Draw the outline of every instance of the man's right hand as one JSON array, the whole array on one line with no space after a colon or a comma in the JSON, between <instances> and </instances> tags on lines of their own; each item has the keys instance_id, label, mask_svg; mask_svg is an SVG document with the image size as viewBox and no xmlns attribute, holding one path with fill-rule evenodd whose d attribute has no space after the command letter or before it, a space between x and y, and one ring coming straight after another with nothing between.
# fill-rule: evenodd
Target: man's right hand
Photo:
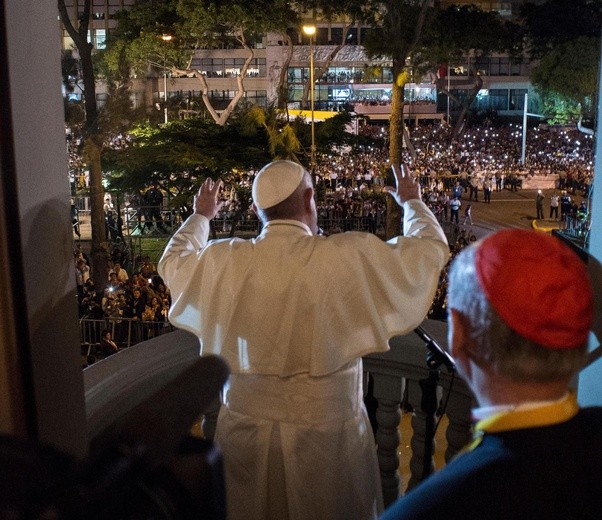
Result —
<instances>
[{"instance_id":1,"label":"man's right hand","mask_svg":"<svg viewBox=\"0 0 602 520\"><path fill-rule=\"evenodd\" d=\"M396 182L396 187L385 186L385 190L395 199L399 206L402 206L404 202L413 199L421 200L421 189L417 179L411 173L407 165L401 164L399 168L392 164L392 169Z\"/></svg>"},{"instance_id":2,"label":"man's right hand","mask_svg":"<svg viewBox=\"0 0 602 520\"><path fill-rule=\"evenodd\" d=\"M207 178L203 183L194 198L194 212L204 216L211 220L215 217L223 205L223 201L219 201L219 196L223 183L221 179L215 182L211 178Z\"/></svg>"}]
</instances>

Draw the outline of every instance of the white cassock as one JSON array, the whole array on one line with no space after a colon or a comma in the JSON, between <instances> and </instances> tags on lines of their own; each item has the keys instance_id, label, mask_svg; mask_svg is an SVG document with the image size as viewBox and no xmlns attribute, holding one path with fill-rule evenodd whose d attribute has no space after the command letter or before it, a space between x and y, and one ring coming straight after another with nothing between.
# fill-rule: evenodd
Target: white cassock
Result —
<instances>
[{"instance_id":1,"label":"white cassock","mask_svg":"<svg viewBox=\"0 0 602 520\"><path fill-rule=\"evenodd\" d=\"M344 519L373 519L383 508L374 440L362 398L362 356L388 350L388 339L411 331L424 320L437 287L439 275L449 256L447 241L435 217L421 200L412 200L404 203L404 235L385 242L369 233L349 232L326 237L316 236L303 223L293 220L270 221L256 239L225 239L208 242L209 220L200 215L192 214L170 240L157 269L173 294L169 322L200 337L201 354L219 354L229 363L232 373L219 415L216 436L224 456L229 520Z\"/></svg>"}]
</instances>

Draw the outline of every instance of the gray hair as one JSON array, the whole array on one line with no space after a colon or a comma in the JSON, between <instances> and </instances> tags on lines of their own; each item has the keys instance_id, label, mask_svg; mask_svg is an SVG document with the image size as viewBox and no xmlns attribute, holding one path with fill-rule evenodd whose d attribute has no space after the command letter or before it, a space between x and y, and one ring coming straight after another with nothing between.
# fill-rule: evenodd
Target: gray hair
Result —
<instances>
[{"instance_id":1,"label":"gray hair","mask_svg":"<svg viewBox=\"0 0 602 520\"><path fill-rule=\"evenodd\" d=\"M452 262L449 274L448 309L454 309L466 316L471 326L470 337L476 341L479 357L484 361L499 375L517 381L528 381L549 382L570 377L583 367L586 359L587 345L572 349L551 349L536 343L518 334L505 323L491 306L479 283L475 266L475 255L480 241L462 250Z\"/></svg>"}]
</instances>

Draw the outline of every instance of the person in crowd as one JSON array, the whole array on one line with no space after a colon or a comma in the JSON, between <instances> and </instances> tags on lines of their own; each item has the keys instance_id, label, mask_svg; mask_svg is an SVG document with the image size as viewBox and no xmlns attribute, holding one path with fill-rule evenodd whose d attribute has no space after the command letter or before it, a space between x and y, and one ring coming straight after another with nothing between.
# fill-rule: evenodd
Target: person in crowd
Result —
<instances>
[{"instance_id":1,"label":"person in crowd","mask_svg":"<svg viewBox=\"0 0 602 520\"><path fill-rule=\"evenodd\" d=\"M78 295L79 300L83 299L84 292L84 288L86 283L90 278L90 267L86 263L84 259L80 256L76 256L75 259L76 266L75 270L76 280L76 284Z\"/></svg>"},{"instance_id":2,"label":"person in crowd","mask_svg":"<svg viewBox=\"0 0 602 520\"><path fill-rule=\"evenodd\" d=\"M550 219L555 218L553 219L558 220L559 216L558 215L558 211L560 200L559 195L555 192L553 192L550 196Z\"/></svg>"},{"instance_id":3,"label":"person in crowd","mask_svg":"<svg viewBox=\"0 0 602 520\"><path fill-rule=\"evenodd\" d=\"M463 188L459 181L457 181L454 186L452 190L452 196L459 199L460 201L463 192Z\"/></svg>"},{"instance_id":4,"label":"person in crowd","mask_svg":"<svg viewBox=\"0 0 602 520\"><path fill-rule=\"evenodd\" d=\"M544 217L544 210L543 208L545 196L543 195L542 190L538 190L536 197L536 212L537 214L536 219L543 219Z\"/></svg>"},{"instance_id":5,"label":"person in crowd","mask_svg":"<svg viewBox=\"0 0 602 520\"><path fill-rule=\"evenodd\" d=\"M403 235L386 242L371 234L358 231L319 237L313 187L308 171L292 161L275 161L265 166L255 177L252 190L253 206L264 226L258 238L208 241L209 223L219 210L221 181L205 180L194 200L194 212L170 240L157 269L174 297L169 322L199 336L202 353L218 353L229 363L232 375L220 411L215 438L224 453L228 520L278 518L347 519L351 518L374 519L383 506L374 438L363 402L361 357L368 353L388 350L389 337L411 331L423 321L436 291L439 274L450 254L446 238L437 220L421 199L420 187L405 165L392 167L397 187L386 189L403 209Z\"/></svg>"},{"instance_id":6,"label":"person in crowd","mask_svg":"<svg viewBox=\"0 0 602 520\"><path fill-rule=\"evenodd\" d=\"M486 178L483 182L483 186L484 202L487 203L491 203L492 181L490 178Z\"/></svg>"},{"instance_id":7,"label":"person in crowd","mask_svg":"<svg viewBox=\"0 0 602 520\"><path fill-rule=\"evenodd\" d=\"M146 231L150 232L154 223L159 230L165 233L166 231L161 213L161 209L163 202L163 195L157 182L153 182L144 194L143 199L144 208L145 226Z\"/></svg>"},{"instance_id":8,"label":"person in crowd","mask_svg":"<svg viewBox=\"0 0 602 520\"><path fill-rule=\"evenodd\" d=\"M472 201L474 195L474 198L475 202L478 202L478 198L479 182L478 176L476 174L472 174L470 178L469 183L469 201Z\"/></svg>"},{"instance_id":9,"label":"person in crowd","mask_svg":"<svg viewBox=\"0 0 602 520\"><path fill-rule=\"evenodd\" d=\"M129 276L125 268L123 268L120 262L114 262L113 267L109 273L110 277L111 273L115 273L117 280L122 284L123 284L128 281L129 277Z\"/></svg>"},{"instance_id":10,"label":"person in crowd","mask_svg":"<svg viewBox=\"0 0 602 520\"><path fill-rule=\"evenodd\" d=\"M447 191L440 191L438 198L438 202L443 211L443 215L444 221L448 221L449 217L449 213L450 199L449 195Z\"/></svg>"},{"instance_id":11,"label":"person in crowd","mask_svg":"<svg viewBox=\"0 0 602 520\"><path fill-rule=\"evenodd\" d=\"M459 198L458 197L454 197L450 202L450 222L454 222L459 225L459 214L460 208L462 204Z\"/></svg>"},{"instance_id":12,"label":"person in crowd","mask_svg":"<svg viewBox=\"0 0 602 520\"><path fill-rule=\"evenodd\" d=\"M85 283L83 288L83 292L79 307L79 317L82 318L97 320L102 319L104 316L98 294L93 281L90 277Z\"/></svg>"},{"instance_id":13,"label":"person in crowd","mask_svg":"<svg viewBox=\"0 0 602 520\"><path fill-rule=\"evenodd\" d=\"M473 410L475 441L442 469L430 476L387 509L380 520L461 519L465 518L529 520L540 518L555 520L599 518L602 507L600 469L602 465L602 407L580 408L570 383L586 362L588 338L593 318L593 291L584 262L557 237L529 230L506 229L490 235L460 252L452 263L449 275L449 347L459 372L474 393L480 407Z\"/></svg>"},{"instance_id":14,"label":"person in crowd","mask_svg":"<svg viewBox=\"0 0 602 520\"><path fill-rule=\"evenodd\" d=\"M472 204L467 204L464 214L463 225L467 225L467 221L470 225L473 225L473 223L471 211Z\"/></svg>"},{"instance_id":15,"label":"person in crowd","mask_svg":"<svg viewBox=\"0 0 602 520\"><path fill-rule=\"evenodd\" d=\"M570 213L572 204L572 199L565 189L561 194L560 201L560 205L561 221L565 222L567 218Z\"/></svg>"},{"instance_id":16,"label":"person in crowd","mask_svg":"<svg viewBox=\"0 0 602 520\"><path fill-rule=\"evenodd\" d=\"M71 202L71 217L72 227L74 232L78 238L81 238L80 224L79 215L79 211L73 200Z\"/></svg>"},{"instance_id":17,"label":"person in crowd","mask_svg":"<svg viewBox=\"0 0 602 520\"><path fill-rule=\"evenodd\" d=\"M115 295L125 291L125 284L118 280L117 275L113 270L109 275L109 279L107 287L110 288Z\"/></svg>"},{"instance_id":18,"label":"person in crowd","mask_svg":"<svg viewBox=\"0 0 602 520\"><path fill-rule=\"evenodd\" d=\"M119 348L116 343L112 339L112 335L110 330L104 330L102 333L100 345L101 351L105 358L118 352L119 352Z\"/></svg>"}]
</instances>

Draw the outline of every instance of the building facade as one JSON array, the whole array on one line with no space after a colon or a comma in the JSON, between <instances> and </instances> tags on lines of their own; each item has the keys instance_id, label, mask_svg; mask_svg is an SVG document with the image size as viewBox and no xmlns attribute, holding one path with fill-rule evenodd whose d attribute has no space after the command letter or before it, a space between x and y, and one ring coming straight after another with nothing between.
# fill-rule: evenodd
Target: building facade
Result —
<instances>
[{"instance_id":1,"label":"building facade","mask_svg":"<svg viewBox=\"0 0 602 520\"><path fill-rule=\"evenodd\" d=\"M315 109L328 111L353 110L373 120L385 120L391 115L387 105L391 95L392 72L390 60L369 60L362 47L362 40L371 29L357 25L349 28L345 34L345 44L328 65L327 70L322 70L333 50L343 39L343 24L318 22L312 42L298 29L289 29L289 35L294 45L293 54L286 73L289 109L308 109L309 55L313 53L315 77L314 94ZM539 107L529 80L531 65L528 60L514 61L502 54L476 58L468 56L462 61L449 64L444 74L445 84L437 83L437 70L406 85L407 115L413 120L450 118L460 107L441 93L439 87L448 89L461 101L466 97L472 83L468 71L475 68L483 80L483 85L472 107L479 111L495 111L501 115L520 115L524 110L525 94L529 94L529 111L537 114ZM204 86L196 77L164 77L164 71L149 69L147 77L133 79L132 94L133 105L160 106L167 97L171 112L182 116L204 110L200 95ZM245 97L250 103L265 106L276 101L282 69L287 60L288 47L280 34L270 33L254 45L252 62L244 77ZM201 73L207 82L209 99L218 112L225 108L238 91L237 81L248 53L243 49L197 50L190 67ZM136 0L92 0L89 38L97 49L105 48L107 34L116 27L115 13L132 6ZM514 17L524 0L501 2L456 1L441 1L441 5L452 4L478 4L483 10L495 10L508 19ZM83 0L64 0L72 16L83 16ZM63 50L73 48L73 43L63 29L62 40ZM100 84L96 94L101 106L108 95Z\"/></svg>"}]
</instances>

